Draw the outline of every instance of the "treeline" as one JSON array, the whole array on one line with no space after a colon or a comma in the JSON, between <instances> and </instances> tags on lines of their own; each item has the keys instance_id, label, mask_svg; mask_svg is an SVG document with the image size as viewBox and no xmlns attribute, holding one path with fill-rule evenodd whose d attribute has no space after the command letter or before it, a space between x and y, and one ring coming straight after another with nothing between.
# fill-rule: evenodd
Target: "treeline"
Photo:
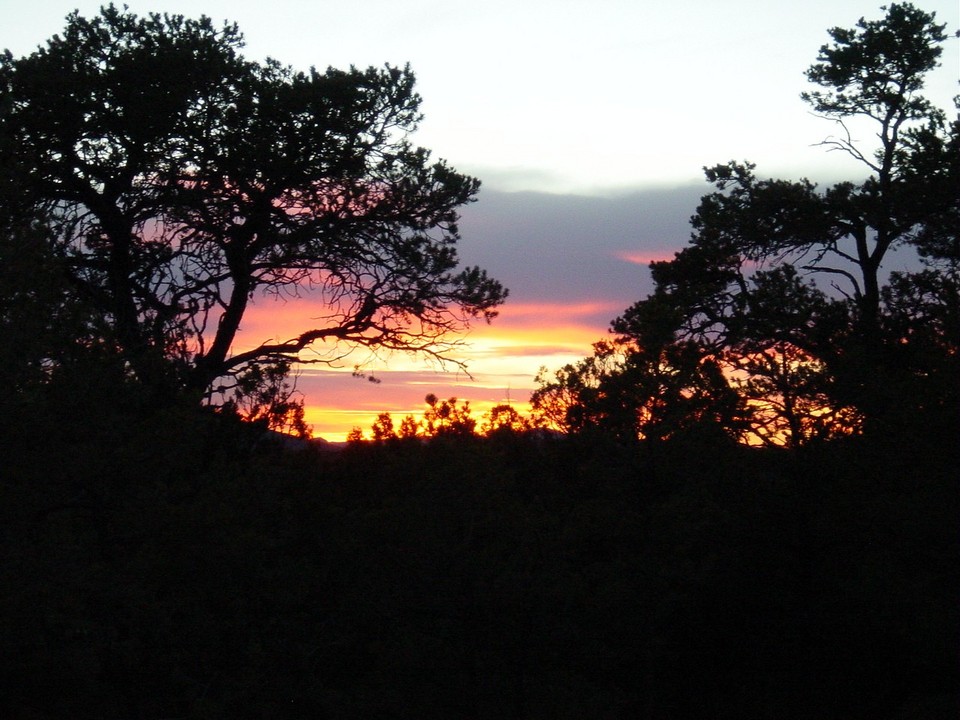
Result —
<instances>
[{"instance_id":1,"label":"treeline","mask_svg":"<svg viewBox=\"0 0 960 720\"><path fill-rule=\"evenodd\" d=\"M474 415L469 402L453 397L441 399L432 392L425 396L426 407L419 420L411 414L405 415L398 426L390 413L380 413L366 434L362 428L354 427L348 435L347 443L359 443L367 440L377 443L394 442L408 440L427 440L435 438L458 438L465 439L477 436L512 435L546 428L546 424L531 416L526 416L508 403L495 405L478 420Z\"/></svg>"},{"instance_id":2,"label":"treeline","mask_svg":"<svg viewBox=\"0 0 960 720\"><path fill-rule=\"evenodd\" d=\"M352 445L338 453L282 450L259 441L248 425L190 408L150 416L117 410L83 425L51 414L45 432L4 432L0 559L0 710L9 718L459 717L498 718L950 718L956 702L958 459L954 445L851 439L795 452L749 448L732 443L664 442L626 449L619 443L526 433Z\"/></svg>"}]
</instances>

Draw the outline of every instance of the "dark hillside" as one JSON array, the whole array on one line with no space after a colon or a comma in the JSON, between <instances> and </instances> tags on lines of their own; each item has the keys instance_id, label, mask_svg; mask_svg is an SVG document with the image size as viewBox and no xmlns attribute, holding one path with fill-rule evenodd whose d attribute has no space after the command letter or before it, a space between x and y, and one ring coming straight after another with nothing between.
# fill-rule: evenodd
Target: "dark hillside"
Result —
<instances>
[{"instance_id":1,"label":"dark hillside","mask_svg":"<svg viewBox=\"0 0 960 720\"><path fill-rule=\"evenodd\" d=\"M957 661L957 457L945 447L874 447L861 440L792 453L684 445L628 450L516 436L354 446L338 454L254 449L244 428L189 411L168 410L158 417L37 437L7 428L3 449L0 644L4 718L328 717L621 718L930 718L952 707Z\"/></svg>"}]
</instances>

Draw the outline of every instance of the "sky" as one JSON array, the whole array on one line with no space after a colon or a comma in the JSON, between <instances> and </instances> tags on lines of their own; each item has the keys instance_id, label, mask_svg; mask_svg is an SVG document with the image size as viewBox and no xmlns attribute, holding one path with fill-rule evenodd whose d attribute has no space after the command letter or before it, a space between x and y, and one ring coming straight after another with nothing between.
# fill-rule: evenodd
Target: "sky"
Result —
<instances>
[{"instance_id":1,"label":"sky","mask_svg":"<svg viewBox=\"0 0 960 720\"><path fill-rule=\"evenodd\" d=\"M700 196L710 191L701 168L735 159L756 162L758 175L831 182L865 175L849 157L816 146L835 130L829 122L813 116L799 94L809 87L803 73L829 38L826 29L881 17L883 0L675 0L659 3L630 0L337 0L125 0L132 13L168 12L237 22L247 41L246 56L259 61L269 56L298 69L411 64L426 117L412 140L483 183L477 202L462 209L460 255L466 264L479 264L511 290L508 301L492 325L471 327L457 356L468 365L469 375L403 356L348 358L343 368L301 367L298 382L315 435L341 441L354 425L367 430L379 412L420 415L426 393L469 400L476 414L507 400L524 411L539 367L552 370L589 354L591 343L604 337L611 319L652 290L646 262L669 258L690 239L689 221ZM76 0L1 0L0 47L25 55L63 28L65 16L74 9L93 16L102 3ZM309 301L257 303L244 323L240 344L293 335L320 312ZM928 78L926 95L945 110L960 90L960 40L952 38L945 44L941 67ZM914 3L947 24L950 35L960 27L958 0L925 0ZM375 384L352 377L353 364L361 361L381 381Z\"/></svg>"}]
</instances>

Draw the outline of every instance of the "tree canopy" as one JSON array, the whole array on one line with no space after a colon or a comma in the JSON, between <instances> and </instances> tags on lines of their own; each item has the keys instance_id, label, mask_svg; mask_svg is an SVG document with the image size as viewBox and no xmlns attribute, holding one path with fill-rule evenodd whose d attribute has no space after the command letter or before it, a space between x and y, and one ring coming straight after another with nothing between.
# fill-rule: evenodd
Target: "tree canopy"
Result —
<instances>
[{"instance_id":1,"label":"tree canopy","mask_svg":"<svg viewBox=\"0 0 960 720\"><path fill-rule=\"evenodd\" d=\"M9 238L39 227L74 299L94 315L98 340L115 351L138 382L161 392L186 390L202 397L232 389L296 362L335 363L357 348L411 351L447 360L454 333L473 320L492 320L507 291L478 267L459 267L457 209L475 199L480 182L455 170L409 140L421 117L411 69L394 67L300 72L271 59L257 63L242 57L243 37L235 25L154 13L142 18L109 4L91 19L72 13L63 32L27 57L0 56L0 220ZM290 299L307 293L321 300L326 310L312 325L288 337L236 347L237 334L250 304L268 295Z\"/></svg>"},{"instance_id":2,"label":"tree canopy","mask_svg":"<svg viewBox=\"0 0 960 720\"><path fill-rule=\"evenodd\" d=\"M560 427L574 428L586 417L602 427L613 419L633 437L664 438L691 424L718 423L734 438L794 446L863 430L866 422L889 428L908 416L938 425L956 414L959 336L957 320L960 220L960 120L951 122L922 95L925 74L937 66L946 34L934 16L906 3L894 3L879 21L860 20L854 29L833 28L806 76L818 88L801 95L814 111L840 128L821 144L853 156L869 174L860 182L841 182L822 189L807 179L796 181L760 178L753 163L733 161L704 169L715 191L703 197L692 220L692 241L671 260L651 263L655 292L627 309L612 325L622 357L611 364L608 342L585 362L542 378L533 402L544 415L560 416ZM872 148L858 143L849 125L865 122L871 125L878 141ZM891 274L883 269L898 249L918 260Z\"/></svg>"}]
</instances>

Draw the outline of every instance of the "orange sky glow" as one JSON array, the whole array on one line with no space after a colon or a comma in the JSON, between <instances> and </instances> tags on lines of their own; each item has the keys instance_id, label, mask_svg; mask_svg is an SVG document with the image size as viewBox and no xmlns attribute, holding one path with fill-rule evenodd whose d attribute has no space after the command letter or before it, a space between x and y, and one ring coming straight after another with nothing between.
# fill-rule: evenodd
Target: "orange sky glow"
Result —
<instances>
[{"instance_id":1,"label":"orange sky glow","mask_svg":"<svg viewBox=\"0 0 960 720\"><path fill-rule=\"evenodd\" d=\"M343 441L354 426L367 433L379 413L389 412L397 424L408 413L419 419L425 407L424 397L429 393L468 401L478 422L492 406L508 402L523 414L529 412L529 396L536 386L535 377L541 366L553 370L590 354L592 343L604 336L607 323L624 308L611 302L513 304L508 301L491 325L479 321L459 338L464 343L451 356L467 364L467 373L450 364L445 369L436 362L398 353L378 358L361 349L332 365L318 364L298 366L297 388L305 400L306 420L315 435L331 441ZM324 307L308 298L282 301L263 298L249 309L235 349L241 351L267 340L287 339L312 326L311 319L322 315ZM364 373L380 380L376 383L354 376L354 368L359 362ZM315 349L322 354L334 349L320 345Z\"/></svg>"}]
</instances>

